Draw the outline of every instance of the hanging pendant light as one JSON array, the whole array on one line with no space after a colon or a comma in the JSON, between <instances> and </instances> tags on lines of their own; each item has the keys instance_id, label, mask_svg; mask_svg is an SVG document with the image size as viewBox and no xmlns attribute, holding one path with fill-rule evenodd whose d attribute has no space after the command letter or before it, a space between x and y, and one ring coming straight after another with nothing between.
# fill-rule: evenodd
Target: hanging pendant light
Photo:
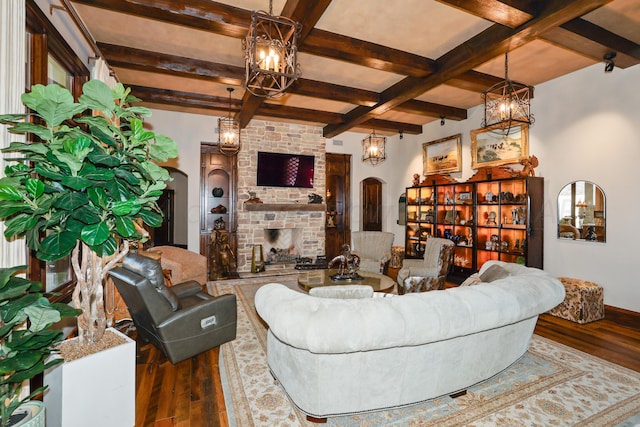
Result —
<instances>
[{"instance_id":1,"label":"hanging pendant light","mask_svg":"<svg viewBox=\"0 0 640 427\"><path fill-rule=\"evenodd\" d=\"M362 159L363 163L368 161L374 166L382 162L386 159L385 144L386 146L386 137L381 137L376 135L375 131L374 129L372 133L366 138L362 140L363 154Z\"/></svg>"},{"instance_id":2,"label":"hanging pendant light","mask_svg":"<svg viewBox=\"0 0 640 427\"><path fill-rule=\"evenodd\" d=\"M230 156L237 154L240 150L240 128L238 123L231 116L231 93L235 90L232 88L227 88L229 95L229 103L228 116L219 118L218 123L219 134L218 137L218 146L221 153Z\"/></svg>"},{"instance_id":3,"label":"hanging pendant light","mask_svg":"<svg viewBox=\"0 0 640 427\"><path fill-rule=\"evenodd\" d=\"M301 30L301 25L285 17L272 15L272 0L269 0L269 13L262 11L254 11L251 16L251 22L247 36L242 42L245 56L245 77L244 88L257 97L277 97L282 95L285 91L300 75L299 63L297 65L297 39Z\"/></svg>"},{"instance_id":4,"label":"hanging pendant light","mask_svg":"<svg viewBox=\"0 0 640 427\"><path fill-rule=\"evenodd\" d=\"M501 127L509 128L515 123L532 125L535 120L530 111L530 100L533 95L533 87L517 82L511 81L508 76L508 53L505 53L505 80L493 86L483 93L482 97L484 105L484 117L482 123L483 128L495 125L504 125Z\"/></svg>"}]
</instances>

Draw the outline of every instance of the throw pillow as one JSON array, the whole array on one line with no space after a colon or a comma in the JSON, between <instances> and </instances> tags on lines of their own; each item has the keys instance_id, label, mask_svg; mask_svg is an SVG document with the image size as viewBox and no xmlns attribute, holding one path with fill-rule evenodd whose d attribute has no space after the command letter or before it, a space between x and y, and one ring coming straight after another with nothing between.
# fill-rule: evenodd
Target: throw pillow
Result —
<instances>
[{"instance_id":1,"label":"throw pillow","mask_svg":"<svg viewBox=\"0 0 640 427\"><path fill-rule=\"evenodd\" d=\"M352 299L371 298L373 295L373 287L366 285L339 285L335 286L331 286L315 287L310 289L309 295L316 297L325 298Z\"/></svg>"},{"instance_id":2,"label":"throw pillow","mask_svg":"<svg viewBox=\"0 0 640 427\"><path fill-rule=\"evenodd\" d=\"M493 265L486 269L483 273L481 273L479 277L482 282L490 282L508 277L511 274L507 270L502 267L498 265Z\"/></svg>"},{"instance_id":3,"label":"throw pillow","mask_svg":"<svg viewBox=\"0 0 640 427\"><path fill-rule=\"evenodd\" d=\"M479 273L475 273L471 275L460 284L460 286L471 286L481 284L483 283L479 276Z\"/></svg>"}]
</instances>

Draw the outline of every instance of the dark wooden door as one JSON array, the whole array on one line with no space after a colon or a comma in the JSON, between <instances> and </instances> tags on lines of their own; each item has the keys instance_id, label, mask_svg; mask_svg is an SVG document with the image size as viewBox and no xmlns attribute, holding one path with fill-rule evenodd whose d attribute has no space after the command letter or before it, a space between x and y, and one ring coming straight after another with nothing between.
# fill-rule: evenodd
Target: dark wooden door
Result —
<instances>
[{"instance_id":1,"label":"dark wooden door","mask_svg":"<svg viewBox=\"0 0 640 427\"><path fill-rule=\"evenodd\" d=\"M382 231L382 182L375 178L368 178L362 181L362 231Z\"/></svg>"},{"instance_id":2,"label":"dark wooden door","mask_svg":"<svg viewBox=\"0 0 640 427\"><path fill-rule=\"evenodd\" d=\"M326 153L326 189L327 219L325 231L325 253L328 260L340 254L340 248L344 243L350 244L350 173L351 155Z\"/></svg>"},{"instance_id":3,"label":"dark wooden door","mask_svg":"<svg viewBox=\"0 0 640 427\"><path fill-rule=\"evenodd\" d=\"M165 189L157 202L158 206L163 213L163 221L160 227L153 229L153 242L155 246L170 245L174 245L174 195L175 191L172 189Z\"/></svg>"}]
</instances>

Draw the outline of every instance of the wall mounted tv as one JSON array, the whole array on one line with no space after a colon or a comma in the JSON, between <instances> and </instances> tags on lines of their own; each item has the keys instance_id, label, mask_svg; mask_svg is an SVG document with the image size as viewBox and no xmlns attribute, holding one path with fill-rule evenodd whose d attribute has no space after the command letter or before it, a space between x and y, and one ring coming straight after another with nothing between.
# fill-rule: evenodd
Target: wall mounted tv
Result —
<instances>
[{"instance_id":1,"label":"wall mounted tv","mask_svg":"<svg viewBox=\"0 0 640 427\"><path fill-rule=\"evenodd\" d=\"M308 155L289 154L266 152L258 152L257 165L257 186L287 187L313 188L314 184L314 156Z\"/></svg>"}]
</instances>

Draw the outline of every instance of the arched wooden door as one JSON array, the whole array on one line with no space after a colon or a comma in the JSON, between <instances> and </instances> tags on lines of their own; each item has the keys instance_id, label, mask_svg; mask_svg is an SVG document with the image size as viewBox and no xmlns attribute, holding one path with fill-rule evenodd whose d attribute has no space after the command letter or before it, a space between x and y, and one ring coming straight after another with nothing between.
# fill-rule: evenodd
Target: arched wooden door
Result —
<instances>
[{"instance_id":1,"label":"arched wooden door","mask_svg":"<svg viewBox=\"0 0 640 427\"><path fill-rule=\"evenodd\" d=\"M362 181L362 231L382 231L382 182L375 178L367 178Z\"/></svg>"}]
</instances>

